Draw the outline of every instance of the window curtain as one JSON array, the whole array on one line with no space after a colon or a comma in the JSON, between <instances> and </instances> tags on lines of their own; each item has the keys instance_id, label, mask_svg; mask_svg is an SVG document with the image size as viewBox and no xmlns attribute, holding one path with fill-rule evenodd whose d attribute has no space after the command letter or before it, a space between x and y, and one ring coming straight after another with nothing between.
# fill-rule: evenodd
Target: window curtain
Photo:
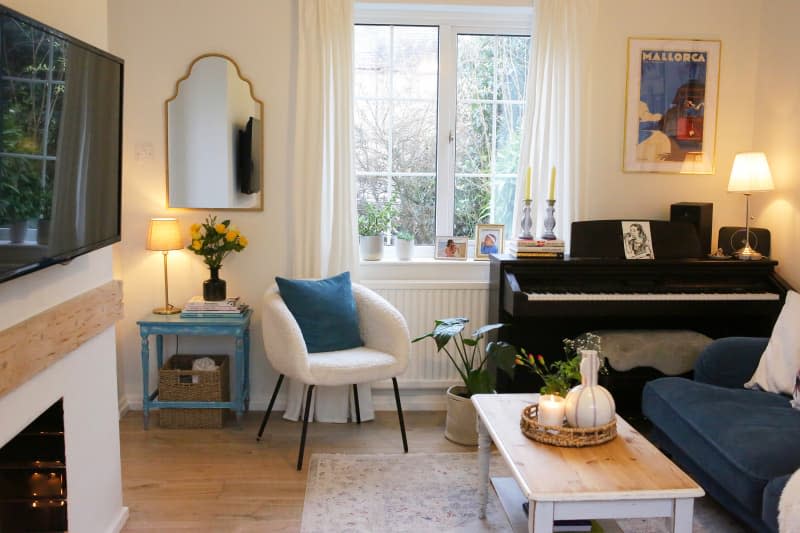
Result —
<instances>
[{"instance_id":1,"label":"window curtain","mask_svg":"<svg viewBox=\"0 0 800 533\"><path fill-rule=\"evenodd\" d=\"M521 231L520 221L526 171L529 166L532 170L532 212L534 237L539 238L544 230L543 222L549 189L551 168L556 167L555 203L556 237L566 241L569 250L570 226L580 208L578 190L579 178L585 175L584 136L587 121L585 104L589 80L589 49L598 11L598 0L534 0L534 26L526 87L526 104L516 194L514 225L511 237L515 239Z\"/></svg>"},{"instance_id":2,"label":"window curtain","mask_svg":"<svg viewBox=\"0 0 800 533\"><path fill-rule=\"evenodd\" d=\"M292 218L291 275L296 278L322 278L350 270L352 279L358 280L358 252L354 173L352 161L353 37L353 0L297 0L297 40L294 148L292 190ZM355 414L351 386L338 387L315 387L311 408L314 420L329 422L345 422ZM305 386L290 379L285 419L300 420ZM374 418L370 386L358 385L361 420Z\"/></svg>"}]
</instances>

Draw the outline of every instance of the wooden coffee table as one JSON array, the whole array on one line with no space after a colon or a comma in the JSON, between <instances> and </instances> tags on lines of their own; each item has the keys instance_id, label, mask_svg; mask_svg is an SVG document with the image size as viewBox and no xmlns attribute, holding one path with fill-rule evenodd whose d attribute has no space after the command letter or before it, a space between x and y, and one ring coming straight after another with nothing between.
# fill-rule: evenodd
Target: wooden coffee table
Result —
<instances>
[{"instance_id":1,"label":"wooden coffee table","mask_svg":"<svg viewBox=\"0 0 800 533\"><path fill-rule=\"evenodd\" d=\"M538 443L526 437L520 430L521 413L525 406L538 401L538 394L495 394L471 396L479 417L480 514L484 518L488 495L490 447L493 441L500 452L524 498L530 503L526 529L531 533L552 533L554 520L583 519L666 517L671 519L673 533L691 533L694 498L704 496L704 491L688 476L621 418L617 417L617 437L604 445L581 448L565 448ZM503 502L507 512L511 514L507 503Z\"/></svg>"}]
</instances>

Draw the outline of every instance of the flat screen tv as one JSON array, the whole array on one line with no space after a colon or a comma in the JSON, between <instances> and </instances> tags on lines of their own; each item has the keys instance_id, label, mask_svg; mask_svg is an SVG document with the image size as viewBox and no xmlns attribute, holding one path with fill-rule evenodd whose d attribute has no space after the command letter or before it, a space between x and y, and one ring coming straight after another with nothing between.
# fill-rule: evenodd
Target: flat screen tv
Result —
<instances>
[{"instance_id":1,"label":"flat screen tv","mask_svg":"<svg viewBox=\"0 0 800 533\"><path fill-rule=\"evenodd\" d=\"M55 264L66 262L77 256L119 241L121 232L121 160L123 60L5 7L0 5L0 169L0 282Z\"/></svg>"}]
</instances>

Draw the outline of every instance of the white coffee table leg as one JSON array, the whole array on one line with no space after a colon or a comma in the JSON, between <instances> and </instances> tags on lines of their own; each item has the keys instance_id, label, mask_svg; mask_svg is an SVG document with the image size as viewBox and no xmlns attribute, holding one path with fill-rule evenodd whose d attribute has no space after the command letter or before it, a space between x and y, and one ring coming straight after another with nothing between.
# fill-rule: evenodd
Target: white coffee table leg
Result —
<instances>
[{"instance_id":1,"label":"white coffee table leg","mask_svg":"<svg viewBox=\"0 0 800 533\"><path fill-rule=\"evenodd\" d=\"M672 533L692 533L693 513L693 508L694 498L675 499L672 521Z\"/></svg>"},{"instance_id":2,"label":"white coffee table leg","mask_svg":"<svg viewBox=\"0 0 800 533\"><path fill-rule=\"evenodd\" d=\"M482 420L478 419L479 471L479 518L485 518L488 499L489 471L489 466L491 447L491 439L487 429Z\"/></svg>"},{"instance_id":3,"label":"white coffee table leg","mask_svg":"<svg viewBox=\"0 0 800 533\"><path fill-rule=\"evenodd\" d=\"M554 510L554 506L553 502L537 502L531 501L529 504L528 529L529 533L553 533Z\"/></svg>"}]
</instances>

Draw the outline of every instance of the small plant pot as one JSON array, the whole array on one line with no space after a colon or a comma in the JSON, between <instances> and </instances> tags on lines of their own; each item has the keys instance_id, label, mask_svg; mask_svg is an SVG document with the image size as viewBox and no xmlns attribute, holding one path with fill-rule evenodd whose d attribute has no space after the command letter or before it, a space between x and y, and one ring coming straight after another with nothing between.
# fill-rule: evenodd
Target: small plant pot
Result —
<instances>
[{"instance_id":1,"label":"small plant pot","mask_svg":"<svg viewBox=\"0 0 800 533\"><path fill-rule=\"evenodd\" d=\"M451 386L447 391L447 411L445 433L445 438L454 443L469 446L478 446L477 420L477 414L473 405L470 399L459 394L467 394L467 389L463 386Z\"/></svg>"},{"instance_id":2,"label":"small plant pot","mask_svg":"<svg viewBox=\"0 0 800 533\"><path fill-rule=\"evenodd\" d=\"M378 235L376 236L360 236L359 246L361 258L367 261L371 261L380 260L383 255L383 250L384 244L382 235Z\"/></svg>"},{"instance_id":3,"label":"small plant pot","mask_svg":"<svg viewBox=\"0 0 800 533\"><path fill-rule=\"evenodd\" d=\"M20 243L24 242L27 230L27 221L27 220L14 222L9 225L9 241L12 243Z\"/></svg>"},{"instance_id":4,"label":"small plant pot","mask_svg":"<svg viewBox=\"0 0 800 533\"><path fill-rule=\"evenodd\" d=\"M397 259L403 261L408 261L413 257L414 253L414 241L412 240L397 239L395 243Z\"/></svg>"}]
</instances>

